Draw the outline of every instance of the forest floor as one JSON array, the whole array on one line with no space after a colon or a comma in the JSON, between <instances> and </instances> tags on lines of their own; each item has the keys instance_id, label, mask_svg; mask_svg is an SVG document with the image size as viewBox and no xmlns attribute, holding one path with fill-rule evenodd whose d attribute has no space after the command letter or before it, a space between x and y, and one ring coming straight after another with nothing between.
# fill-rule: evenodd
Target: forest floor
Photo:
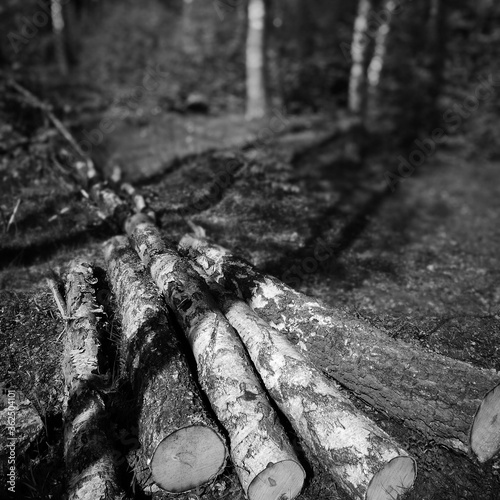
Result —
<instances>
[{"instance_id":1,"label":"forest floor","mask_svg":"<svg viewBox=\"0 0 500 500\"><path fill-rule=\"evenodd\" d=\"M229 83L199 70L209 56L186 66L169 11L114 6L103 18L103 27L85 34L82 61L71 83L62 83L54 76L30 76L21 70L11 75L49 102L79 140L89 140L89 152L105 177L120 168L124 179L134 182L157 215L164 237L175 244L188 229L188 220L205 228L210 237L287 283L336 307L344 307L386 331L389 335L480 367L500 370L500 223L500 158L477 148L465 130L460 130L392 191L387 185L386 173L393 170L399 153L386 149L383 132L377 132L362 162L353 150L348 117L338 109L321 114L288 116L276 105L270 118L249 123L243 119L241 88L233 95L218 87ZM63 487L60 358L64 325L44 279L51 273L63 273L70 259L78 255L103 267L100 245L117 230L99 217L64 166L72 150L39 109L34 109L2 78L0 144L3 156L0 165L0 351L0 380L24 394L42 418L44 431L25 453L19 485L27 498L59 498ZM495 499L500 497L500 459L481 466L433 442L368 407L360 405L418 459L419 475L410 499ZM311 459L311 475L300 500L343 498L329 474ZM244 498L233 471L229 468L220 480L199 493L200 499ZM125 402L114 394L115 429L125 455L133 434L133 423L119 416ZM196 91L197 78L210 106L209 115L183 112L186 94ZM318 245L329 252L329 258L318 263L313 256ZM148 72L160 85L148 91L143 80ZM195 21L191 40L203 38ZM168 35L154 38L160 24ZM108 132L96 132L106 118ZM104 56L97 48L105 43L109 48ZM123 459L123 474L133 480ZM183 49L198 53L183 40Z\"/></svg>"}]
</instances>

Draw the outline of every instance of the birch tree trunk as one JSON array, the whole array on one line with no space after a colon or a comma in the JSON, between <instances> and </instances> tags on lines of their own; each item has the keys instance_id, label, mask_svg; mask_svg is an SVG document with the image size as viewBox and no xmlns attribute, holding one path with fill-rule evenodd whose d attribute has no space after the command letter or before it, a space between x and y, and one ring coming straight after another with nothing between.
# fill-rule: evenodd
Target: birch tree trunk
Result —
<instances>
[{"instance_id":1,"label":"birch tree trunk","mask_svg":"<svg viewBox=\"0 0 500 500\"><path fill-rule=\"evenodd\" d=\"M246 45L246 89L247 93L246 108L246 115L247 119L261 118L266 115L268 106L266 73L267 69L266 52L266 0L248 0L248 23Z\"/></svg>"},{"instance_id":2,"label":"birch tree trunk","mask_svg":"<svg viewBox=\"0 0 500 500\"><path fill-rule=\"evenodd\" d=\"M361 413L339 390L338 385L316 370L300 351L254 312L245 302L223 291L221 287L212 283L210 287L229 323L235 328L246 347L259 375L270 395L296 431L304 440L314 454L335 478L337 483L354 499L394 500L411 488L416 477L416 463L396 442L372 421Z\"/></svg>"},{"instance_id":3,"label":"birch tree trunk","mask_svg":"<svg viewBox=\"0 0 500 500\"><path fill-rule=\"evenodd\" d=\"M64 77L68 75L68 63L65 45L64 34L64 26L65 26L62 8L62 4L61 0L51 0L51 15L53 34L55 55L58 66L61 73Z\"/></svg>"},{"instance_id":4,"label":"birch tree trunk","mask_svg":"<svg viewBox=\"0 0 500 500\"><path fill-rule=\"evenodd\" d=\"M371 37L368 34L368 23L369 15L372 9L372 0L359 0L357 16L355 20L353 36L351 47L351 56L352 62L349 82L348 97L348 107L350 111L359 116L364 117L366 109L367 97L367 69L370 59L369 54L373 45Z\"/></svg>"},{"instance_id":5,"label":"birch tree trunk","mask_svg":"<svg viewBox=\"0 0 500 500\"><path fill-rule=\"evenodd\" d=\"M64 394L63 408L64 428L64 455L68 480L68 500L114 500L123 498L124 494L119 485L113 459L114 454L107 431L110 425L103 400L98 389L104 383L99 373L100 344L96 314L97 307L93 285L95 281L91 265L75 259L70 265L66 286L67 313L70 319L66 331L63 356Z\"/></svg>"},{"instance_id":6,"label":"birch tree trunk","mask_svg":"<svg viewBox=\"0 0 500 500\"><path fill-rule=\"evenodd\" d=\"M237 334L217 307L205 283L186 260L164 243L157 228L147 216L139 213L127 221L127 231L144 265L149 268L152 276L183 329L191 346L197 365L199 380L217 416L229 435L231 456L244 491L250 500L273 500L284 497L291 499L298 495L303 485L305 474L288 439L255 374Z\"/></svg>"},{"instance_id":7,"label":"birch tree trunk","mask_svg":"<svg viewBox=\"0 0 500 500\"><path fill-rule=\"evenodd\" d=\"M173 493L185 492L208 482L221 473L226 464L226 447L216 425L205 409L200 395L178 341L151 278L145 274L140 261L125 237L115 237L104 244L103 248L110 283L117 302L122 326L122 337L120 341L120 353L122 374L129 379L139 402L138 436L141 446L142 461L148 465L149 474L141 474L145 478L139 482L147 483L149 477L164 490Z\"/></svg>"},{"instance_id":8,"label":"birch tree trunk","mask_svg":"<svg viewBox=\"0 0 500 500\"><path fill-rule=\"evenodd\" d=\"M496 388L500 381L497 371L477 368L467 363L424 350L399 340L391 338L379 329L354 317L344 310L328 307L313 298L297 292L272 276L262 274L246 262L233 255L227 250L203 238L187 235L181 239L180 247L214 280L243 297L260 316L281 332L324 372L351 390L359 397L373 406L423 433L430 439L458 451L466 453L471 449L481 463L491 458L500 450L500 389Z\"/></svg>"},{"instance_id":9,"label":"birch tree trunk","mask_svg":"<svg viewBox=\"0 0 500 500\"><path fill-rule=\"evenodd\" d=\"M396 0L384 0L383 7L378 14L378 18L380 23L377 29L375 37L375 45L373 55L370 61L367 71L368 89L367 93L369 101L373 103L377 101L378 87L385 60L387 49L387 42L391 27L391 22L396 6Z\"/></svg>"}]
</instances>

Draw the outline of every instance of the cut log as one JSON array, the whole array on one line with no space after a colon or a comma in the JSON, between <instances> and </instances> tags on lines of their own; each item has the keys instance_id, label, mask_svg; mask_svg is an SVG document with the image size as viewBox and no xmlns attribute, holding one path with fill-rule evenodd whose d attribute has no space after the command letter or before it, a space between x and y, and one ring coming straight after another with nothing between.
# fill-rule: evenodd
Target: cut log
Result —
<instances>
[{"instance_id":1,"label":"cut log","mask_svg":"<svg viewBox=\"0 0 500 500\"><path fill-rule=\"evenodd\" d=\"M96 281L91 266L81 260L77 259L71 262L66 284L66 298L68 318L63 357L64 393L63 407L64 427L64 455L68 479L68 499L73 500L109 500L123 498L124 494L118 483L113 457L117 451L113 450L107 432L109 425L104 402L99 392L104 381L99 372L98 358L100 354L96 313L98 309L92 284Z\"/></svg>"},{"instance_id":2,"label":"cut log","mask_svg":"<svg viewBox=\"0 0 500 500\"><path fill-rule=\"evenodd\" d=\"M471 448L478 458L480 462L484 462L495 456L500 448L500 388L499 384L489 392L483 400L475 416L471 432Z\"/></svg>"},{"instance_id":3,"label":"cut log","mask_svg":"<svg viewBox=\"0 0 500 500\"><path fill-rule=\"evenodd\" d=\"M137 255L130 246L126 237L117 236L105 243L103 249L106 261L109 281L117 302L122 328L120 351L122 375L130 380L139 402L138 437L144 462L149 465L151 479L164 490L173 493L185 492L208 482L221 473L225 467L227 454L225 444L213 419L208 415L177 338L156 291L156 286L145 272Z\"/></svg>"},{"instance_id":4,"label":"cut log","mask_svg":"<svg viewBox=\"0 0 500 500\"><path fill-rule=\"evenodd\" d=\"M204 281L178 253L163 242L157 228L147 216L138 213L127 222L127 231L142 261L150 270L152 276L183 329L192 348L197 365L199 380L217 416L229 435L231 457L243 489L250 500L276 500L280 498L291 499L298 495L303 485L305 473L255 374L239 337L218 308Z\"/></svg>"},{"instance_id":5,"label":"cut log","mask_svg":"<svg viewBox=\"0 0 500 500\"><path fill-rule=\"evenodd\" d=\"M315 455L332 474L340 486L349 493L351 498L363 499L394 500L411 488L416 477L416 463L391 437L357 409L349 399L340 392L338 384L326 378L320 371L316 370L300 351L260 317L243 301L227 293L218 285L210 284L210 288L227 319L239 334L267 390L296 431L304 440Z\"/></svg>"},{"instance_id":6,"label":"cut log","mask_svg":"<svg viewBox=\"0 0 500 500\"><path fill-rule=\"evenodd\" d=\"M227 250L202 238L186 234L179 244L211 278L242 296L261 317L287 336L290 341L301 349L315 365L374 407L420 431L431 440L466 454L471 449L470 434L473 425L474 433L472 450L482 463L492 457L500 450L499 390L491 392L488 399L484 400L486 393L499 384L500 378L496 371L477 368L467 363L431 352L390 337L379 329L338 308L330 308L313 298L297 292L274 277L260 273L253 266L233 255ZM486 410L490 416L487 424L482 416Z\"/></svg>"}]
</instances>

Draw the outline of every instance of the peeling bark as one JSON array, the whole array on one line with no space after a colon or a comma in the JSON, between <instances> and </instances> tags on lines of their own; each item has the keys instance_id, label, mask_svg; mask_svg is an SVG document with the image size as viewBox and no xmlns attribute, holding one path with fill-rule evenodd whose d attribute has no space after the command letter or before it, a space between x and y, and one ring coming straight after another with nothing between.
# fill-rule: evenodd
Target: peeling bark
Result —
<instances>
[{"instance_id":1,"label":"peeling bark","mask_svg":"<svg viewBox=\"0 0 500 500\"><path fill-rule=\"evenodd\" d=\"M110 283L117 302L122 326L122 337L120 341L120 351L122 374L130 380L139 402L138 437L141 444L142 463L149 465L150 473L145 475L166 491L174 493L188 491L208 482L221 473L225 466L227 453L224 442L213 419L208 415L181 348L151 278L147 276L137 255L129 245L126 237L115 237L104 244L103 248Z\"/></svg>"},{"instance_id":2,"label":"peeling bark","mask_svg":"<svg viewBox=\"0 0 500 500\"><path fill-rule=\"evenodd\" d=\"M477 368L467 363L439 355L390 337L379 329L338 308L330 308L313 298L297 292L272 276L262 274L246 262L233 255L227 250L204 239L186 234L179 245L213 279L244 298L261 317L287 336L292 343L301 349L312 362L324 372L351 390L359 397L374 407L420 431L430 439L455 450L466 453L470 450L470 430L477 417L476 413L487 392L499 384L500 376L496 371ZM500 441L496 437L500 432L500 417L486 431L472 450L480 461L486 461L500 450ZM498 446L478 455L475 450L485 447L480 444L494 439ZM498 408L498 404L490 403L488 407ZM500 390L491 395L500 398Z\"/></svg>"},{"instance_id":3,"label":"peeling bark","mask_svg":"<svg viewBox=\"0 0 500 500\"><path fill-rule=\"evenodd\" d=\"M104 381L99 369L100 344L98 334L96 312L98 310L93 287L95 280L91 265L77 259L71 262L66 285L66 298L69 321L66 332L63 360L64 390L63 412L64 420L64 451L68 480L68 500L114 500L124 498L124 494L118 483L113 457L113 450L107 432L109 425L104 402L98 390Z\"/></svg>"},{"instance_id":4,"label":"peeling bark","mask_svg":"<svg viewBox=\"0 0 500 500\"><path fill-rule=\"evenodd\" d=\"M216 305L204 281L178 253L164 243L157 228L147 216L140 214L131 218L127 224L127 231L142 261L149 268L153 278L182 327L192 348L197 365L200 383L221 423L228 432L231 448L231 457L245 494L252 500L276 499L284 496L290 500L298 495L302 487L305 474L280 423L265 394L252 368L240 339Z\"/></svg>"},{"instance_id":5,"label":"peeling bark","mask_svg":"<svg viewBox=\"0 0 500 500\"><path fill-rule=\"evenodd\" d=\"M95 184L90 191L91 198L98 207L100 216L105 220L112 220L121 229L124 225L126 220L133 212L127 203L123 200L112 190L101 184Z\"/></svg>"},{"instance_id":6,"label":"peeling bark","mask_svg":"<svg viewBox=\"0 0 500 500\"><path fill-rule=\"evenodd\" d=\"M227 319L239 334L268 392L296 431L304 440L326 469L330 471L339 485L354 498L362 500L374 498L392 500L412 488L416 475L416 463L391 437L357 409L350 400L339 391L339 386L314 368L304 355L278 332L256 314L245 302L226 293L220 286L211 284L210 288Z\"/></svg>"}]
</instances>

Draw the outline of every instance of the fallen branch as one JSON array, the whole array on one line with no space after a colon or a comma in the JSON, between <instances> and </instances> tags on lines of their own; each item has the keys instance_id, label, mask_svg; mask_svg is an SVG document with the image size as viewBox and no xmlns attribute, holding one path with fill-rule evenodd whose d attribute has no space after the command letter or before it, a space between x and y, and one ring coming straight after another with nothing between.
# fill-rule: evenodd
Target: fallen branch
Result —
<instances>
[{"instance_id":1,"label":"fallen branch","mask_svg":"<svg viewBox=\"0 0 500 500\"><path fill-rule=\"evenodd\" d=\"M17 201L12 213L8 221L5 233L8 233L11 226L12 225L15 223L15 219L20 205L21 204L21 200L20 197Z\"/></svg>"},{"instance_id":2,"label":"fallen branch","mask_svg":"<svg viewBox=\"0 0 500 500\"><path fill-rule=\"evenodd\" d=\"M228 433L231 446L231 457L244 491L250 500L260 500L284 498L291 499L298 495L303 485L305 474L274 411L269 403L236 333L219 310L204 281L176 251L166 246L153 222L145 215L139 214L132 217L127 223L127 231L142 261L150 270L152 276L185 332L194 354L198 369L199 380L216 414Z\"/></svg>"},{"instance_id":3,"label":"fallen branch","mask_svg":"<svg viewBox=\"0 0 500 500\"><path fill-rule=\"evenodd\" d=\"M339 390L338 385L316 370L300 351L254 312L245 302L230 295L214 283L210 287L227 319L239 334L268 392L296 431L304 440L324 466L335 478L338 484L346 490L352 498L386 500L397 498L411 488L416 477L416 464L398 444L372 421L362 414Z\"/></svg>"},{"instance_id":4,"label":"fallen branch","mask_svg":"<svg viewBox=\"0 0 500 500\"><path fill-rule=\"evenodd\" d=\"M151 479L165 490L172 493L185 492L208 482L224 470L226 459L226 447L213 419L207 414L185 358L150 277L146 275L136 254L129 245L126 237L115 237L104 244L103 248L110 284L117 301L122 327L122 336L120 340L120 351L122 375L130 380L139 403L138 436L141 446L142 461L149 465Z\"/></svg>"},{"instance_id":5,"label":"fallen branch","mask_svg":"<svg viewBox=\"0 0 500 500\"><path fill-rule=\"evenodd\" d=\"M64 455L68 479L68 500L114 500L124 498L124 493L119 486L113 458L114 454L107 432L109 425L104 402L98 390L104 381L99 373L99 343L96 314L97 308L93 286L94 280L92 266L78 259L71 262L66 284L66 302L69 322L66 331L63 359L64 391L63 411L64 421Z\"/></svg>"},{"instance_id":6,"label":"fallen branch","mask_svg":"<svg viewBox=\"0 0 500 500\"><path fill-rule=\"evenodd\" d=\"M436 354L390 337L380 330L340 309L327 307L313 298L297 292L272 276L262 274L246 262L233 255L227 250L200 237L185 235L179 246L213 279L243 297L260 316L286 335L289 340L303 351L313 363L374 407L422 432L430 439L461 452L472 450L481 463L491 458L500 450L500 389L494 389L485 400L485 394L500 383L500 377L496 371L477 368L467 363Z\"/></svg>"},{"instance_id":7,"label":"fallen branch","mask_svg":"<svg viewBox=\"0 0 500 500\"><path fill-rule=\"evenodd\" d=\"M97 178L97 172L92 161L83 151L70 132L59 119L55 116L50 107L50 106L42 101L32 93L13 79L9 80L9 85L18 91L22 95L23 95L30 105L41 110L49 119L59 132L78 154L85 163L87 171L86 176L90 183Z\"/></svg>"}]
</instances>

